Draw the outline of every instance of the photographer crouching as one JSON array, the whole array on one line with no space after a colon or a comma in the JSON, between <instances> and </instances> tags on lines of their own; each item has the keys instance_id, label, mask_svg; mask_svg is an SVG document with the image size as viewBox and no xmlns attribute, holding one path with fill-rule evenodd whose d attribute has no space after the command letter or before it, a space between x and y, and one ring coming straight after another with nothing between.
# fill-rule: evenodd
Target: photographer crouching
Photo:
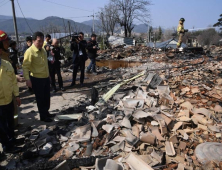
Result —
<instances>
[{"instance_id":1,"label":"photographer crouching","mask_svg":"<svg viewBox=\"0 0 222 170\"><path fill-rule=\"evenodd\" d=\"M93 74L97 74L96 69L96 62L97 52L99 49L98 44L96 40L96 34L92 34L91 36L91 40L87 43L88 54L88 58L89 57L91 61L88 67L87 68L86 72L89 73L90 73L91 68L93 73Z\"/></svg>"},{"instance_id":2,"label":"photographer crouching","mask_svg":"<svg viewBox=\"0 0 222 170\"><path fill-rule=\"evenodd\" d=\"M72 38L70 42L70 47L71 51L75 51L73 53L73 78L72 82L70 86L71 87L75 86L76 76L77 76L78 68L80 67L81 72L80 79L80 83L81 87L83 86L84 78L85 65L85 61L88 59L86 51L87 43L84 39L84 34L85 33L81 32L77 35L72 36Z\"/></svg>"}]
</instances>

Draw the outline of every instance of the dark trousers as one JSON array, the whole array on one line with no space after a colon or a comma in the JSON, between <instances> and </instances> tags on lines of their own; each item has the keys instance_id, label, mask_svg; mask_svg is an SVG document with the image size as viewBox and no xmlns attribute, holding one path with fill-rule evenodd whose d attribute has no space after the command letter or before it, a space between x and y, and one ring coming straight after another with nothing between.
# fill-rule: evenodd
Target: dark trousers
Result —
<instances>
[{"instance_id":1,"label":"dark trousers","mask_svg":"<svg viewBox=\"0 0 222 170\"><path fill-rule=\"evenodd\" d=\"M63 86L63 82L61 74L60 65L56 65L52 64L50 66L49 64L49 69L51 81L51 86L55 89L56 88L55 81L55 74L57 74L59 86L61 89Z\"/></svg>"},{"instance_id":2,"label":"dark trousers","mask_svg":"<svg viewBox=\"0 0 222 170\"><path fill-rule=\"evenodd\" d=\"M0 142L1 142L3 147L11 147L13 146L14 136L14 108L13 101L7 105L4 105L0 106Z\"/></svg>"},{"instance_id":3,"label":"dark trousers","mask_svg":"<svg viewBox=\"0 0 222 170\"><path fill-rule=\"evenodd\" d=\"M94 58L90 58L91 61L90 62L89 66L87 67L87 71L90 71L92 69L93 72L96 72L96 59Z\"/></svg>"},{"instance_id":4,"label":"dark trousers","mask_svg":"<svg viewBox=\"0 0 222 170\"><path fill-rule=\"evenodd\" d=\"M74 62L73 73L73 79L72 83L75 84L77 74L78 70L79 67L81 71L80 80L81 85L84 81L85 66L85 61L82 56L80 56L76 58ZM79 59L80 58L82 59Z\"/></svg>"},{"instance_id":5,"label":"dark trousers","mask_svg":"<svg viewBox=\"0 0 222 170\"><path fill-rule=\"evenodd\" d=\"M32 84L32 86L34 93L36 97L36 100L38 109L40 116L40 120L43 120L47 118L49 114L50 102L50 82L49 78L37 78L30 76Z\"/></svg>"},{"instance_id":6,"label":"dark trousers","mask_svg":"<svg viewBox=\"0 0 222 170\"><path fill-rule=\"evenodd\" d=\"M17 71L16 63L12 63L12 66L14 70L14 73L17 75L18 74Z\"/></svg>"}]
</instances>

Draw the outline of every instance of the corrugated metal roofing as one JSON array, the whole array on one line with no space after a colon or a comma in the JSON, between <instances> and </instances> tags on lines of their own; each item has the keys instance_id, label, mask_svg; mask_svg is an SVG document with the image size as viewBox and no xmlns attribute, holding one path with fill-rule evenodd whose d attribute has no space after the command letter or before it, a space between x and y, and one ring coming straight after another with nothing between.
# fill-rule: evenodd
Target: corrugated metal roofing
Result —
<instances>
[{"instance_id":1,"label":"corrugated metal roofing","mask_svg":"<svg viewBox=\"0 0 222 170\"><path fill-rule=\"evenodd\" d=\"M169 39L169 40L162 42L156 42L156 48L165 48L163 47L169 48L170 47L175 49L176 47L177 49L177 44L178 40L176 39ZM152 42L148 43L147 42L147 46L154 47L154 43ZM187 45L183 43L180 45L184 48L188 46Z\"/></svg>"}]
</instances>

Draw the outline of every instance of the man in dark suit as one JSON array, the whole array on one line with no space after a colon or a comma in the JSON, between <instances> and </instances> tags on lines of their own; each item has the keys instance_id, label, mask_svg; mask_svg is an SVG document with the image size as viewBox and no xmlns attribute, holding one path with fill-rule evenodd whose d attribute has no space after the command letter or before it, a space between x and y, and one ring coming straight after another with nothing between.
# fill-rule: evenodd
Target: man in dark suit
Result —
<instances>
[{"instance_id":1,"label":"man in dark suit","mask_svg":"<svg viewBox=\"0 0 222 170\"><path fill-rule=\"evenodd\" d=\"M75 51L73 53L73 79L71 84L70 87L73 87L75 84L77 74L78 70L79 66L81 71L80 81L80 85L83 86L84 78L85 65L85 61L88 59L86 51L87 43L84 39L84 33L82 32L80 32L78 37L71 41L71 43L70 47L71 51Z\"/></svg>"}]
</instances>

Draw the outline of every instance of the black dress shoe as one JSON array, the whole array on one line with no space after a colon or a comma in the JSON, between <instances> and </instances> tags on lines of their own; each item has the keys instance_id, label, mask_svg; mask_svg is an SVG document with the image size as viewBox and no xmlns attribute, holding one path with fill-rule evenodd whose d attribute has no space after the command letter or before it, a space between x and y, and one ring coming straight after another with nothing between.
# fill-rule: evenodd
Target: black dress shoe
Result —
<instances>
[{"instance_id":1,"label":"black dress shoe","mask_svg":"<svg viewBox=\"0 0 222 170\"><path fill-rule=\"evenodd\" d=\"M80 83L80 87L84 87L84 84L82 83Z\"/></svg>"},{"instance_id":2,"label":"black dress shoe","mask_svg":"<svg viewBox=\"0 0 222 170\"><path fill-rule=\"evenodd\" d=\"M61 91L65 91L65 90L62 86L60 89Z\"/></svg>"},{"instance_id":3,"label":"black dress shoe","mask_svg":"<svg viewBox=\"0 0 222 170\"><path fill-rule=\"evenodd\" d=\"M15 145L20 145L24 144L25 138L21 138L17 139L13 139L15 140L13 141Z\"/></svg>"},{"instance_id":4,"label":"black dress shoe","mask_svg":"<svg viewBox=\"0 0 222 170\"><path fill-rule=\"evenodd\" d=\"M51 118L56 116L56 114L48 114L47 117Z\"/></svg>"},{"instance_id":5,"label":"black dress shoe","mask_svg":"<svg viewBox=\"0 0 222 170\"><path fill-rule=\"evenodd\" d=\"M2 152L0 152L0 161L4 161L2 160L6 159L6 157L4 153Z\"/></svg>"},{"instance_id":6,"label":"black dress shoe","mask_svg":"<svg viewBox=\"0 0 222 170\"><path fill-rule=\"evenodd\" d=\"M55 89L54 88L52 92L55 93L58 91Z\"/></svg>"},{"instance_id":7,"label":"black dress shoe","mask_svg":"<svg viewBox=\"0 0 222 170\"><path fill-rule=\"evenodd\" d=\"M44 119L42 119L40 120L46 122L50 122L54 121L50 118L48 117Z\"/></svg>"},{"instance_id":8,"label":"black dress shoe","mask_svg":"<svg viewBox=\"0 0 222 170\"><path fill-rule=\"evenodd\" d=\"M75 85L75 83L70 83L72 84L68 87L74 87Z\"/></svg>"},{"instance_id":9,"label":"black dress shoe","mask_svg":"<svg viewBox=\"0 0 222 170\"><path fill-rule=\"evenodd\" d=\"M17 153L22 151L22 148L20 147L6 147L8 148L4 148L4 152L7 153L13 153L11 154Z\"/></svg>"}]
</instances>

